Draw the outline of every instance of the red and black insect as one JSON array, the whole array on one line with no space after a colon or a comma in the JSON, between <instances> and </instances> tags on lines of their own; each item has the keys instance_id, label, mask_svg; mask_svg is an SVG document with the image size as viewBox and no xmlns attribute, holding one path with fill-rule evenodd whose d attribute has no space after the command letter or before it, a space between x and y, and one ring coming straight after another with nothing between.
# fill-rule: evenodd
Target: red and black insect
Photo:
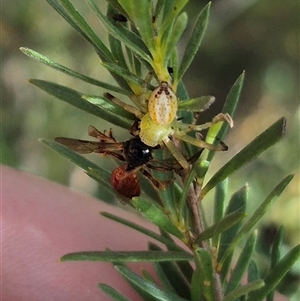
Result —
<instances>
[{"instance_id":1,"label":"red and black insect","mask_svg":"<svg viewBox=\"0 0 300 301\"><path fill-rule=\"evenodd\" d=\"M134 137L124 142L117 142L113 136L111 130L106 134L99 131L94 126L89 126L88 133L89 135L98 139L100 141L90 141L61 137L55 138L55 141L66 146L71 149L81 154L98 153L105 155L109 155L127 163L114 169L111 175L111 184L115 190L125 197L130 198L140 195L140 187L137 174L138 170L151 181L152 185L158 189L163 189L166 187L166 183L158 180L153 177L147 169L147 168L164 171L173 169L171 167L152 165L150 162L155 160L152 155L153 148L148 146L141 141L139 137Z\"/></svg>"}]
</instances>

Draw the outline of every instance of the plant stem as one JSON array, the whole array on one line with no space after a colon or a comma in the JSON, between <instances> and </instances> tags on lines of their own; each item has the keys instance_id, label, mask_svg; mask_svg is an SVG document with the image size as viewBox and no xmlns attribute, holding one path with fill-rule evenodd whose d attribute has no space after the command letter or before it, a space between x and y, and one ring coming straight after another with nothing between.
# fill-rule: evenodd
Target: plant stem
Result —
<instances>
[{"instance_id":1,"label":"plant stem","mask_svg":"<svg viewBox=\"0 0 300 301\"><path fill-rule=\"evenodd\" d=\"M192 214L193 219L194 231L194 238L199 236L204 230L204 224L200 209L199 202L199 198L201 191L201 187L200 185L191 183L191 184L188 191L187 199L188 205ZM215 301L220 301L223 299L224 295L220 279L220 275L215 271L213 276L214 280L214 287ZM208 241L202 241L200 245L200 247L204 249L212 255L211 248Z\"/></svg>"}]
</instances>

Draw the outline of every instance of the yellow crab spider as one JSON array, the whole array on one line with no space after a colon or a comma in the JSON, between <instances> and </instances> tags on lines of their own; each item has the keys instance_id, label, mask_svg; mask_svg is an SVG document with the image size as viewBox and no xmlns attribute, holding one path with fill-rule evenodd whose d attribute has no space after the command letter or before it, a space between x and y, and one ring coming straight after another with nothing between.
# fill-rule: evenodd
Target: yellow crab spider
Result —
<instances>
[{"instance_id":1,"label":"yellow crab spider","mask_svg":"<svg viewBox=\"0 0 300 301\"><path fill-rule=\"evenodd\" d=\"M135 107L126 104L108 93L105 93L104 96L133 114L140 120L139 130L135 132L140 138L142 142L151 147L164 144L169 150L174 157L184 169L189 169L189 164L178 148L171 139L176 138L201 148L205 148L217 151L227 150L223 145L216 145L209 144L202 140L187 135L187 133L193 130L198 132L209 127L214 124L224 121L228 122L231 127L233 122L229 114L225 114L221 113L214 117L212 121L201 125L185 124L177 121L176 116L178 106L177 97L167 82L161 82L160 84L151 94L148 101L148 110L145 114Z\"/></svg>"},{"instance_id":2,"label":"yellow crab spider","mask_svg":"<svg viewBox=\"0 0 300 301\"><path fill-rule=\"evenodd\" d=\"M177 148L172 140L172 137L181 140L198 147L216 151L223 151L228 149L223 145L215 145L209 144L204 141L200 139L194 138L186 134L192 130L199 131L208 128L214 124L224 121L228 122L231 127L233 126L233 121L229 114L225 114L221 113L214 117L212 121L201 125L185 124L177 121L176 118L170 123L166 125L161 125L154 122L151 117L149 112L142 117L140 122L139 129L139 137L141 138L142 142L149 146L154 147L163 144L167 147L174 157L185 170L189 167L189 163L187 161Z\"/></svg>"}]
</instances>

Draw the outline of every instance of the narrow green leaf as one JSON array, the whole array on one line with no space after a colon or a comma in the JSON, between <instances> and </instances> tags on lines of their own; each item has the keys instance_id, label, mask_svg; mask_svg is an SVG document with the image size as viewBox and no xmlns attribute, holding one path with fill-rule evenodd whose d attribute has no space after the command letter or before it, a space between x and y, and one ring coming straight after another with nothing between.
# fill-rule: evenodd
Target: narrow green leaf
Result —
<instances>
[{"instance_id":1,"label":"narrow green leaf","mask_svg":"<svg viewBox=\"0 0 300 301\"><path fill-rule=\"evenodd\" d=\"M264 281L260 279L252 282L240 287L235 290L228 293L222 301L229 301L236 300L237 297L243 296L247 294L252 291L256 290L264 286ZM259 300L254 300L257 301ZM248 299L246 300L248 301Z\"/></svg>"},{"instance_id":2,"label":"narrow green leaf","mask_svg":"<svg viewBox=\"0 0 300 301\"><path fill-rule=\"evenodd\" d=\"M85 76L57 63L43 55L35 51L28 48L22 47L20 49L23 53L32 58L33 58L50 67L66 74L75 78L77 78L90 84L101 87L105 89L126 95L130 95L130 92L126 90L116 86L103 82L97 80L87 76Z\"/></svg>"},{"instance_id":3,"label":"narrow green leaf","mask_svg":"<svg viewBox=\"0 0 300 301\"><path fill-rule=\"evenodd\" d=\"M175 49L181 37L187 26L188 19L187 14L184 12L179 15L174 24L171 36L165 41L163 41L165 45L162 45L163 50L164 48L163 66L167 66L174 49Z\"/></svg>"},{"instance_id":4,"label":"narrow green leaf","mask_svg":"<svg viewBox=\"0 0 300 301\"><path fill-rule=\"evenodd\" d=\"M54 96L61 100L62 100L82 110L99 117L121 127L125 128L130 129L132 125L132 121L122 116L116 114L112 112L97 106L87 101L83 98L84 94L72 89L58 84L46 81L34 79L30 79L29 82L35 85L43 90L49 94Z\"/></svg>"},{"instance_id":5,"label":"narrow green leaf","mask_svg":"<svg viewBox=\"0 0 300 301\"><path fill-rule=\"evenodd\" d=\"M98 286L101 290L114 300L117 301L130 301L129 299L124 296L118 291L112 287L108 285L101 283Z\"/></svg>"},{"instance_id":6,"label":"narrow green leaf","mask_svg":"<svg viewBox=\"0 0 300 301\"><path fill-rule=\"evenodd\" d=\"M234 118L234 114L238 103L240 98L240 96L244 82L245 72L243 72L238 78L230 90L226 98L222 111L223 114L227 113L233 118ZM227 122L223 122L223 123L215 136L219 139L215 139L215 137L212 132L213 128L208 130L206 142L214 144L216 144L225 137L226 134L229 129L229 125ZM203 154L207 156L207 160L210 161L212 160L216 152L208 150ZM212 137L211 141L210 137Z\"/></svg>"},{"instance_id":7,"label":"narrow green leaf","mask_svg":"<svg viewBox=\"0 0 300 301\"><path fill-rule=\"evenodd\" d=\"M214 208L213 212L214 216L214 221L215 225L217 223L223 218L225 209L225 200L227 192L228 180L229 179L225 179L225 180L221 182L216 186L214 198ZM217 235L213 237L212 242L212 246L217 247L219 243L220 236L218 235Z\"/></svg>"},{"instance_id":8,"label":"narrow green leaf","mask_svg":"<svg viewBox=\"0 0 300 301\"><path fill-rule=\"evenodd\" d=\"M226 216L233 213L238 213L245 214L247 201L248 199L249 189L248 185L246 185L233 194L226 209ZM237 233L241 227L242 222L238 222L232 227L225 231L221 234L220 241L218 249L218 263L222 257L231 244ZM220 274L223 282L226 278L231 265L231 261L233 253L232 250L226 261L217 269L221 269Z\"/></svg>"},{"instance_id":9,"label":"narrow green leaf","mask_svg":"<svg viewBox=\"0 0 300 301\"><path fill-rule=\"evenodd\" d=\"M248 298L247 301L260 301L264 299L271 291L275 290L276 286L279 284L282 279L294 264L300 257L300 245L297 245L286 254L279 263L277 263L275 267L271 270L265 278L264 280L265 282L265 286L251 293Z\"/></svg>"},{"instance_id":10,"label":"narrow green leaf","mask_svg":"<svg viewBox=\"0 0 300 301\"><path fill-rule=\"evenodd\" d=\"M192 279L191 286L192 301L197 301L202 300L201 296L205 296L204 297L206 301L211 301L215 300L214 295L214 284L212 260L211 255L206 251L204 249L198 248L194 253L195 262L196 266Z\"/></svg>"},{"instance_id":11,"label":"narrow green leaf","mask_svg":"<svg viewBox=\"0 0 300 301\"><path fill-rule=\"evenodd\" d=\"M113 61L113 58L110 52L97 36L91 29L82 17L71 4L67 1L65 8L58 4L56 0L47 0L47 2L63 16L67 21L72 26L94 47L97 54L102 61ZM116 75L112 74L113 77L119 85L129 92L130 89L126 82L121 78Z\"/></svg>"},{"instance_id":12,"label":"narrow green leaf","mask_svg":"<svg viewBox=\"0 0 300 301\"><path fill-rule=\"evenodd\" d=\"M155 281L153 277L147 270L143 269L141 271L144 278L154 283L155 283ZM154 262L153 261L152 265L156 265L158 263Z\"/></svg>"},{"instance_id":13,"label":"narrow green leaf","mask_svg":"<svg viewBox=\"0 0 300 301\"><path fill-rule=\"evenodd\" d=\"M261 278L260 275L258 266L255 260L252 258L250 261L248 268L248 283L250 283L257 280Z\"/></svg>"},{"instance_id":14,"label":"narrow green leaf","mask_svg":"<svg viewBox=\"0 0 300 301\"><path fill-rule=\"evenodd\" d=\"M51 5L53 9L57 11L76 31L89 43L94 46L95 49L97 49L97 47L95 44L86 34L76 23L74 20L58 2L57 0L45 0L47 1L49 5ZM104 53L102 51L98 50L97 51L98 55L103 59L107 58L106 57Z\"/></svg>"},{"instance_id":15,"label":"narrow green leaf","mask_svg":"<svg viewBox=\"0 0 300 301\"><path fill-rule=\"evenodd\" d=\"M149 53L149 52L146 47L142 40L135 34L134 33L123 26L115 22L115 23L110 22L106 16L102 14L102 13L94 2L93 0L89 0L88 2L96 13L101 22L108 32L113 36L118 39L134 52L141 58L151 64L152 60Z\"/></svg>"},{"instance_id":16,"label":"narrow green leaf","mask_svg":"<svg viewBox=\"0 0 300 301\"><path fill-rule=\"evenodd\" d=\"M186 47L181 63L178 73L178 81L180 81L193 60L196 54L197 53L201 43L205 32L207 27L210 10L211 3L210 1L200 13L197 20L195 25L191 36Z\"/></svg>"},{"instance_id":17,"label":"narrow green leaf","mask_svg":"<svg viewBox=\"0 0 300 301\"><path fill-rule=\"evenodd\" d=\"M220 182L227 178L231 174L240 168L248 163L277 142L284 134L286 123L286 118L282 117L262 133L258 136L237 154L222 167L209 181L203 189L201 195L201 199L214 187Z\"/></svg>"},{"instance_id":18,"label":"narrow green leaf","mask_svg":"<svg viewBox=\"0 0 300 301\"><path fill-rule=\"evenodd\" d=\"M151 1L147 0L139 0L138 6L135 1L122 0L118 0L119 3L130 17L138 31L142 39L147 46L151 53L155 48L154 38L154 34L152 26L152 12Z\"/></svg>"},{"instance_id":19,"label":"narrow green leaf","mask_svg":"<svg viewBox=\"0 0 300 301\"><path fill-rule=\"evenodd\" d=\"M90 161L81 155L68 148L63 145L51 140L47 139L39 139L39 142L40 141L52 149L56 151L60 154L86 171L89 176L90 172L92 174L96 174L97 176L97 181L101 184L109 191L112 193L114 192L110 184L110 173L100 167L94 163Z\"/></svg>"},{"instance_id":20,"label":"narrow green leaf","mask_svg":"<svg viewBox=\"0 0 300 301\"><path fill-rule=\"evenodd\" d=\"M205 110L214 102L215 98L215 97L208 95L210 96L203 96L196 98L185 100L180 101L178 104L178 110L182 110L194 112L201 112Z\"/></svg>"},{"instance_id":21,"label":"narrow green leaf","mask_svg":"<svg viewBox=\"0 0 300 301\"><path fill-rule=\"evenodd\" d=\"M182 192L179 199L179 205L178 203L179 213L178 220L181 221L187 220L185 219L185 215L188 209L187 197L191 188L192 182L194 181L195 177L196 169L195 164L192 168L190 172L188 174L185 180Z\"/></svg>"},{"instance_id":22,"label":"narrow green leaf","mask_svg":"<svg viewBox=\"0 0 300 301\"><path fill-rule=\"evenodd\" d=\"M176 293L169 280L170 276L170 274L166 275L166 274L163 269L161 265L162 264L157 263L153 263L154 269L155 269L156 277L158 277L159 282L165 290L169 291L175 294L177 294Z\"/></svg>"},{"instance_id":23,"label":"narrow green leaf","mask_svg":"<svg viewBox=\"0 0 300 301\"><path fill-rule=\"evenodd\" d=\"M173 78L173 82L175 81L177 82L179 66L179 61L177 48L174 48L172 52L172 55L169 62L169 66L168 67L172 68L173 74L170 72L169 72L172 78ZM177 95L180 100L179 94L179 92ZM178 86L177 88L177 93L178 91Z\"/></svg>"},{"instance_id":24,"label":"narrow green leaf","mask_svg":"<svg viewBox=\"0 0 300 301\"><path fill-rule=\"evenodd\" d=\"M86 22L85 20L69 1L70 0L60 0L61 3L65 9L69 14L74 21L77 26L85 33L97 48L101 55L105 61L110 61L112 60L112 56L110 52L103 42L101 41L97 35Z\"/></svg>"},{"instance_id":25,"label":"narrow green leaf","mask_svg":"<svg viewBox=\"0 0 300 301\"><path fill-rule=\"evenodd\" d=\"M162 208L150 201L148 198L144 197L136 197L131 200L132 205L147 219L153 223L167 232L171 233L172 234L180 239L183 239L183 234L177 229L175 225L171 223L170 219L168 217L164 212Z\"/></svg>"},{"instance_id":26,"label":"narrow green leaf","mask_svg":"<svg viewBox=\"0 0 300 301\"><path fill-rule=\"evenodd\" d=\"M70 253L65 255L61 257L60 261L91 261L112 262L116 263L123 262L148 262L171 261L180 261L193 260L193 256L184 252L167 251L169 252L161 251L122 251L118 252L112 251L88 251L84 252L80 252Z\"/></svg>"},{"instance_id":27,"label":"narrow green leaf","mask_svg":"<svg viewBox=\"0 0 300 301\"><path fill-rule=\"evenodd\" d=\"M118 2L117 0L106 0L109 4L111 6L119 13L127 17L129 17L126 12Z\"/></svg>"},{"instance_id":28,"label":"narrow green leaf","mask_svg":"<svg viewBox=\"0 0 300 301\"><path fill-rule=\"evenodd\" d=\"M193 268L189 262L187 261L179 261L181 262L176 262L176 264L181 271L182 273L185 277L188 283L192 282L191 281L192 276L193 272ZM160 228L161 235L165 238L170 240L173 242L174 242L168 233L161 229ZM177 251L177 248L173 249L173 247L169 245L166 245L167 249L171 251ZM177 244L176 247L178 247Z\"/></svg>"},{"instance_id":29,"label":"narrow green leaf","mask_svg":"<svg viewBox=\"0 0 300 301\"><path fill-rule=\"evenodd\" d=\"M160 288L152 282L145 279L134 273L129 269L125 267L121 266L116 266L116 268L129 282L133 283L138 286L146 292L153 296L158 300L169 301L186 301L188 300L182 298L171 292L167 291L165 291Z\"/></svg>"},{"instance_id":30,"label":"narrow green leaf","mask_svg":"<svg viewBox=\"0 0 300 301\"><path fill-rule=\"evenodd\" d=\"M130 83L130 82L135 84L139 86L143 86L145 85L145 81L142 79L138 77L133 73L121 67L116 64L110 63L103 63L101 64L111 72L118 75L126 80L126 81ZM154 87L149 84L146 86L150 88L154 91Z\"/></svg>"},{"instance_id":31,"label":"narrow green leaf","mask_svg":"<svg viewBox=\"0 0 300 301\"><path fill-rule=\"evenodd\" d=\"M255 225L262 217L271 205L272 205L282 192L292 179L295 175L289 175L281 181L267 197L249 219L239 231L222 257L220 261L221 266L222 264L226 258L232 251L239 242Z\"/></svg>"},{"instance_id":32,"label":"narrow green leaf","mask_svg":"<svg viewBox=\"0 0 300 301\"><path fill-rule=\"evenodd\" d=\"M242 73L237 79L231 88L226 98L222 111L223 114L228 113L233 119L236 109L237 105L239 101L243 86L245 76L245 72L242 72ZM229 128L229 124L228 123L224 123L218 135L219 140L224 138Z\"/></svg>"},{"instance_id":33,"label":"narrow green leaf","mask_svg":"<svg viewBox=\"0 0 300 301\"><path fill-rule=\"evenodd\" d=\"M120 106L116 104L110 100L104 97L93 95L82 95L82 98L86 100L92 104L97 106L104 110L108 111L112 114L116 115L117 116L122 116L122 117L130 120L135 121L136 119L135 115L127 111Z\"/></svg>"},{"instance_id":34,"label":"narrow green leaf","mask_svg":"<svg viewBox=\"0 0 300 301\"><path fill-rule=\"evenodd\" d=\"M168 11L165 11L165 14L161 25L158 31L157 41L162 41L162 37L164 36L165 32L172 24L184 7L188 1L189 0L175 0L169 3L170 5L166 5L165 8Z\"/></svg>"},{"instance_id":35,"label":"narrow green leaf","mask_svg":"<svg viewBox=\"0 0 300 301\"><path fill-rule=\"evenodd\" d=\"M283 226L281 226L278 230L275 237L274 241L272 245L271 256L271 261L269 270L272 270L280 260L280 250L282 246L283 236ZM266 299L266 301L273 301L274 299L274 295L275 291L271 291L268 295Z\"/></svg>"},{"instance_id":36,"label":"narrow green leaf","mask_svg":"<svg viewBox=\"0 0 300 301\"><path fill-rule=\"evenodd\" d=\"M238 212L234 212L226 216L219 222L205 229L198 237L194 243L199 244L203 241L211 238L225 231L235 225L236 223L241 222L242 219L245 218L246 214L244 213Z\"/></svg>"},{"instance_id":37,"label":"narrow green leaf","mask_svg":"<svg viewBox=\"0 0 300 301\"><path fill-rule=\"evenodd\" d=\"M126 69L128 69L125 57L124 55L121 41L114 36L110 34L108 34L109 44L111 52L113 56L115 62L116 62L122 67ZM112 6L108 5L107 12L107 17L108 19L110 15L116 14L118 13ZM122 23L121 26L123 26Z\"/></svg>"},{"instance_id":38,"label":"narrow green leaf","mask_svg":"<svg viewBox=\"0 0 300 301\"><path fill-rule=\"evenodd\" d=\"M271 260L270 269L271 269L279 262L280 258L280 251L282 246L283 240L283 236L284 230L283 226L280 226L275 236L275 237L274 241L272 245L271 256Z\"/></svg>"},{"instance_id":39,"label":"narrow green leaf","mask_svg":"<svg viewBox=\"0 0 300 301\"><path fill-rule=\"evenodd\" d=\"M144 234L166 245L166 246L169 250L185 252L185 250L173 242L173 240L167 238L139 225L127 220L109 213L105 212L101 212L101 216L102 215L110 219L120 223Z\"/></svg>"},{"instance_id":40,"label":"narrow green leaf","mask_svg":"<svg viewBox=\"0 0 300 301\"><path fill-rule=\"evenodd\" d=\"M253 251L254 253L257 239L257 232L255 231L248 239L242 251L234 268L231 273L231 275L226 288L225 294L227 294L236 289L240 286L242 278L246 271L248 267L250 261L253 256Z\"/></svg>"},{"instance_id":41,"label":"narrow green leaf","mask_svg":"<svg viewBox=\"0 0 300 301\"><path fill-rule=\"evenodd\" d=\"M190 288L186 280L177 266L174 262L156 262L155 265L156 270L159 277L166 290L171 291L172 291L180 296L189 300L190 300L191 296L190 295ZM150 250L157 251L162 251L162 249L156 245L155 245L151 243L149 245Z\"/></svg>"}]
</instances>

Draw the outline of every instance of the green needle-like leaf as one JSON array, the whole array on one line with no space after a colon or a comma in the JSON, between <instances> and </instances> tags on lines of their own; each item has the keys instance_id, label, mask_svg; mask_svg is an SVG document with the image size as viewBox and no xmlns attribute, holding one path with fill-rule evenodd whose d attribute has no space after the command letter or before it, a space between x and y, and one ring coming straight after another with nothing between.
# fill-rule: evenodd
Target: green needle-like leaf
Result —
<instances>
[{"instance_id":1,"label":"green needle-like leaf","mask_svg":"<svg viewBox=\"0 0 300 301\"><path fill-rule=\"evenodd\" d=\"M283 236L283 227L281 226L278 230L277 232L272 246L271 255L270 271L274 268L279 261L280 259L280 250L282 246ZM273 301L274 299L274 291L271 291L268 295L266 299L266 301Z\"/></svg>"},{"instance_id":2,"label":"green needle-like leaf","mask_svg":"<svg viewBox=\"0 0 300 301\"><path fill-rule=\"evenodd\" d=\"M129 71L128 70L121 67L116 64L110 63L103 63L101 64L111 72L120 76L121 77L123 77L127 82L137 84L135 85L141 86L145 85L145 81ZM150 89L154 90L154 87L148 84L147 87L152 88Z\"/></svg>"},{"instance_id":3,"label":"green needle-like leaf","mask_svg":"<svg viewBox=\"0 0 300 301\"><path fill-rule=\"evenodd\" d=\"M157 205L152 202L148 198L144 197L136 197L131 200L132 205L147 219L165 231L170 233L181 239L183 239L183 235L175 226L170 220L163 210Z\"/></svg>"},{"instance_id":4,"label":"green needle-like leaf","mask_svg":"<svg viewBox=\"0 0 300 301\"><path fill-rule=\"evenodd\" d=\"M258 265L254 259L252 258L249 263L248 270L248 283L250 283L257 280L261 278L260 275Z\"/></svg>"},{"instance_id":5,"label":"green needle-like leaf","mask_svg":"<svg viewBox=\"0 0 300 301\"><path fill-rule=\"evenodd\" d=\"M257 235L256 230L249 238L246 243L244 248L243 248L241 253L235 266L231 273L231 275L226 288L226 294L227 294L236 289L240 286L241 280L247 269L250 261L253 256L253 253L255 249L257 237Z\"/></svg>"},{"instance_id":6,"label":"green needle-like leaf","mask_svg":"<svg viewBox=\"0 0 300 301\"><path fill-rule=\"evenodd\" d=\"M300 257L300 245L297 245L285 255L282 259L268 274L264 280L265 284L266 285L261 288L251 293L247 301L260 301L264 299L271 291L273 291L293 265Z\"/></svg>"},{"instance_id":7,"label":"green needle-like leaf","mask_svg":"<svg viewBox=\"0 0 300 301\"><path fill-rule=\"evenodd\" d=\"M133 283L152 296L154 296L157 300L168 301L187 301L187 299L184 299L171 292L163 290L156 285L152 282L143 278L136 274L126 267L120 266L116 266L116 268L129 282Z\"/></svg>"},{"instance_id":8,"label":"green needle-like leaf","mask_svg":"<svg viewBox=\"0 0 300 301\"><path fill-rule=\"evenodd\" d=\"M156 264L154 265L160 280L164 285L165 289L171 291L175 292L180 296L184 298L190 299L190 288L186 280L177 266L174 262L158 262L153 264ZM151 243L149 245L150 250L160 251L163 249Z\"/></svg>"},{"instance_id":9,"label":"green needle-like leaf","mask_svg":"<svg viewBox=\"0 0 300 301\"><path fill-rule=\"evenodd\" d=\"M96 180L109 191L112 193L115 191L111 188L110 181L110 173L105 170L104 170L94 163L90 161L81 155L68 148L61 144L51 140L47 139L40 139L40 141L48 146L77 165L82 168L86 171L88 175L90 174L96 177Z\"/></svg>"},{"instance_id":10,"label":"green needle-like leaf","mask_svg":"<svg viewBox=\"0 0 300 301\"><path fill-rule=\"evenodd\" d=\"M159 281L164 288L165 289L171 292L176 293L172 285L171 284L169 279L171 274L166 274L162 267L160 263L155 262L153 264L155 271L157 278L158 276Z\"/></svg>"},{"instance_id":11,"label":"green needle-like leaf","mask_svg":"<svg viewBox=\"0 0 300 301\"><path fill-rule=\"evenodd\" d=\"M86 100L92 104L97 106L104 110L108 111L112 114L116 116L121 116L130 120L132 124L136 119L135 115L127 111L120 106L116 104L110 100L104 97L93 95L82 95L82 98Z\"/></svg>"},{"instance_id":12,"label":"green needle-like leaf","mask_svg":"<svg viewBox=\"0 0 300 301\"><path fill-rule=\"evenodd\" d=\"M185 100L183 100L178 103L178 110L181 110L195 112L201 112L205 110L214 102L215 98L215 97L208 95L210 96L203 96L191 99Z\"/></svg>"},{"instance_id":13,"label":"green needle-like leaf","mask_svg":"<svg viewBox=\"0 0 300 301\"><path fill-rule=\"evenodd\" d=\"M192 280L191 287L192 301L203 300L202 295L206 301L211 301L215 300L214 295L214 283L213 274L214 274L211 255L203 249L200 248L195 251L194 257L195 255L195 260L196 268L193 275Z\"/></svg>"},{"instance_id":14,"label":"green needle-like leaf","mask_svg":"<svg viewBox=\"0 0 300 301\"><path fill-rule=\"evenodd\" d=\"M119 301L131 301L125 297L119 292L112 287L108 285L101 283L97 286L110 297L114 299L112 300Z\"/></svg>"},{"instance_id":15,"label":"green needle-like leaf","mask_svg":"<svg viewBox=\"0 0 300 301\"><path fill-rule=\"evenodd\" d=\"M225 202L227 190L228 183L228 179L225 179L225 180L221 182L216 186L214 198L214 208L213 212L214 216L214 221L215 225L217 223L223 218L225 209ZM217 247L219 243L220 236L219 235L215 235L212 240L212 246Z\"/></svg>"},{"instance_id":16,"label":"green needle-like leaf","mask_svg":"<svg viewBox=\"0 0 300 301\"><path fill-rule=\"evenodd\" d=\"M119 3L130 17L138 31L142 39L147 46L151 53L155 48L154 39L154 34L152 26L151 1L147 0L139 0L138 6L135 1L122 0L118 0Z\"/></svg>"},{"instance_id":17,"label":"green needle-like leaf","mask_svg":"<svg viewBox=\"0 0 300 301\"><path fill-rule=\"evenodd\" d=\"M149 63L153 62L152 61L151 57L147 48L142 40L134 33L123 26L119 24L115 23L113 23L100 11L98 7L94 2L93 0L88 1L93 9L96 13L101 22L108 32L113 36L118 39L134 52L141 58Z\"/></svg>"},{"instance_id":18,"label":"green needle-like leaf","mask_svg":"<svg viewBox=\"0 0 300 301\"><path fill-rule=\"evenodd\" d=\"M239 101L244 81L245 76L245 72L243 72L238 78L235 82L233 86L231 88L226 98L222 111L223 114L228 113L234 120L234 116L237 105ZM206 142L214 144L218 144L220 140L224 138L226 134L229 129L229 125L227 122L223 122L223 123L220 128L217 132L215 136L213 132L213 127L211 127L208 131L206 138ZM202 154L207 156L207 160L210 161L212 160L215 154L215 151L205 150L204 154ZM217 139L214 138L217 137Z\"/></svg>"},{"instance_id":19,"label":"green needle-like leaf","mask_svg":"<svg viewBox=\"0 0 300 301\"><path fill-rule=\"evenodd\" d=\"M175 22L173 27L172 34L166 41L163 41L165 45L161 45L164 50L163 66L168 66L168 64L169 60L172 55L173 51L174 50L187 26L188 19L187 15L184 11L181 15L179 15Z\"/></svg>"},{"instance_id":20,"label":"green needle-like leaf","mask_svg":"<svg viewBox=\"0 0 300 301\"><path fill-rule=\"evenodd\" d=\"M75 78L77 78L90 84L101 87L105 89L126 95L130 95L130 91L127 91L119 87L111 85L107 83L99 81L87 76L85 76L59 64L50 59L43 55L35 51L28 48L22 47L19 49L25 54L28 56L33 58L50 67L66 74Z\"/></svg>"},{"instance_id":21,"label":"green needle-like leaf","mask_svg":"<svg viewBox=\"0 0 300 301\"><path fill-rule=\"evenodd\" d=\"M109 50L108 49L100 39L97 35L86 22L85 20L69 1L70 0L60 0L61 3L65 9L67 11L74 22L82 31L85 35L89 37L89 38L97 48L101 55L105 61L110 61L112 60L112 56Z\"/></svg>"},{"instance_id":22,"label":"green needle-like leaf","mask_svg":"<svg viewBox=\"0 0 300 301\"><path fill-rule=\"evenodd\" d=\"M249 189L248 185L246 185L233 194L226 209L226 216L234 213L238 213L245 214L246 210L246 206L248 198ZM218 260L219 262L223 255L231 244L237 233L240 229L242 222L239 222L227 230L222 233L220 237L220 241L218 249ZM223 281L226 279L228 271L230 269L233 252L231 251L228 257L221 267L217 267L220 269L221 279Z\"/></svg>"},{"instance_id":23,"label":"green needle-like leaf","mask_svg":"<svg viewBox=\"0 0 300 301\"><path fill-rule=\"evenodd\" d=\"M222 111L222 113L228 113L233 119L234 117L237 105L239 101L242 90L243 85L245 76L245 72L243 72L237 79L231 88L226 98ZM225 136L229 128L229 124L228 123L224 123L221 129L218 134L218 138L222 140Z\"/></svg>"},{"instance_id":24,"label":"green needle-like leaf","mask_svg":"<svg viewBox=\"0 0 300 301\"><path fill-rule=\"evenodd\" d=\"M162 39L165 34L165 31L168 30L184 7L188 1L189 0L173 0L175 1L170 1L168 6L165 3L165 9L167 9L158 33L157 40L160 42L158 43L162 42ZM174 34L176 34L175 31Z\"/></svg>"},{"instance_id":25,"label":"green needle-like leaf","mask_svg":"<svg viewBox=\"0 0 300 301\"><path fill-rule=\"evenodd\" d=\"M264 286L264 281L260 279L255 281L254 281L238 288L235 290L228 293L222 301L230 301L237 300L238 297L243 296L247 294ZM259 300L254 300L257 301ZM248 299L246 300L248 301Z\"/></svg>"},{"instance_id":26,"label":"green needle-like leaf","mask_svg":"<svg viewBox=\"0 0 300 301\"><path fill-rule=\"evenodd\" d=\"M222 167L209 181L203 189L201 195L201 199L214 187L220 182L227 178L227 177L240 168L248 163L277 142L285 134L286 118L282 117L266 130L258 136L237 154Z\"/></svg>"},{"instance_id":27,"label":"green needle-like leaf","mask_svg":"<svg viewBox=\"0 0 300 301\"><path fill-rule=\"evenodd\" d=\"M234 239L222 257L223 258L219 261L221 266L227 256L231 253L234 248L240 241L256 224L262 217L271 205L272 205L282 192L292 179L295 175L289 175L280 182L268 196L262 203L249 219L243 226L240 230L236 235Z\"/></svg>"},{"instance_id":28,"label":"green needle-like leaf","mask_svg":"<svg viewBox=\"0 0 300 301\"><path fill-rule=\"evenodd\" d=\"M185 277L188 283L192 282L191 281L192 276L193 272L193 268L189 262L187 261L179 261L181 262L176 262L177 265L180 270ZM165 238L170 240L173 241L169 234L161 229L160 228L161 235ZM166 245L167 249L173 251L177 251L177 246L174 250L172 246L168 245Z\"/></svg>"},{"instance_id":29,"label":"green needle-like leaf","mask_svg":"<svg viewBox=\"0 0 300 301\"><path fill-rule=\"evenodd\" d=\"M91 103L84 99L84 94L72 89L58 84L46 81L34 79L30 79L29 82L35 85L50 94L82 110L99 117L121 127L125 128L130 129L132 125L132 121L124 117L106 109L107 108L102 108ZM114 106L116 110L119 110L118 106Z\"/></svg>"},{"instance_id":30,"label":"green needle-like leaf","mask_svg":"<svg viewBox=\"0 0 300 301\"><path fill-rule=\"evenodd\" d=\"M193 256L184 252L177 252L167 251L169 252L161 251L127 251L120 252L108 251L88 251L86 252L80 252L70 253L63 256L60 260L63 261L91 261L112 262L116 263L123 262L148 262L171 261L189 261L193 260Z\"/></svg>"},{"instance_id":31,"label":"green needle-like leaf","mask_svg":"<svg viewBox=\"0 0 300 301\"><path fill-rule=\"evenodd\" d=\"M45 0L47 1L49 5L51 5L53 9L57 11L76 31L88 42L95 47L96 50L97 48L97 47L94 43L86 34L76 23L74 20L58 2L57 0ZM107 59L109 58L105 56L106 49L104 52L97 50L98 55L103 59L107 58Z\"/></svg>"},{"instance_id":32,"label":"green needle-like leaf","mask_svg":"<svg viewBox=\"0 0 300 301\"><path fill-rule=\"evenodd\" d=\"M211 238L225 231L230 228L234 225L242 220L246 215L245 213L238 212L234 212L228 215L219 222L205 229L198 237L195 242L195 243L199 244L203 241Z\"/></svg>"},{"instance_id":33,"label":"green needle-like leaf","mask_svg":"<svg viewBox=\"0 0 300 301\"><path fill-rule=\"evenodd\" d=\"M283 234L284 230L282 225L278 230L275 237L272 247L271 254L271 263L270 267L271 269L279 262L280 258L280 251L282 246L283 238Z\"/></svg>"},{"instance_id":34,"label":"green needle-like leaf","mask_svg":"<svg viewBox=\"0 0 300 301\"><path fill-rule=\"evenodd\" d=\"M120 223L144 234L166 245L167 248L173 251L177 251L186 252L186 251L173 242L173 240L167 238L139 225L122 218L106 212L101 212L101 216L102 215L110 219Z\"/></svg>"},{"instance_id":35,"label":"green needle-like leaf","mask_svg":"<svg viewBox=\"0 0 300 301\"><path fill-rule=\"evenodd\" d=\"M210 10L211 2L209 2L204 9L200 13L195 25L191 36L184 53L180 67L178 73L178 79L176 80L180 81L193 60L195 55L197 53L201 43L205 32L207 27Z\"/></svg>"}]
</instances>

